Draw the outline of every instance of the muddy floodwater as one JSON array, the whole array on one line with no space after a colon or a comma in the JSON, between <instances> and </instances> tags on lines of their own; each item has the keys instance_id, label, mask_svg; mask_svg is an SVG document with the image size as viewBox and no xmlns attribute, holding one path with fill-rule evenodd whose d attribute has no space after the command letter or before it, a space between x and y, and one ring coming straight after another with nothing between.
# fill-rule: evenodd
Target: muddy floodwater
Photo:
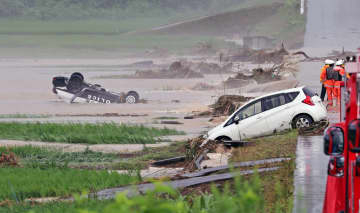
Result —
<instances>
[{"instance_id":1,"label":"muddy floodwater","mask_svg":"<svg viewBox=\"0 0 360 213\"><path fill-rule=\"evenodd\" d=\"M172 111L185 113L197 110L201 110L207 105L216 100L211 97L223 91L213 91L209 92L195 91L190 91L190 88L199 82L204 82L218 84L222 79L217 75L209 75L202 79L120 79L107 78L106 76L128 74L136 71L136 68L125 68L120 65L130 62L128 60L120 61L121 60L81 59L78 60L56 59L21 59L17 60L3 59L0 64L0 69L3 73L7 73L0 78L2 88L0 95L1 99L0 104L1 114L12 114L16 113L29 114L68 114L91 113L117 113L121 114L132 113L159 113ZM61 101L52 93L52 78L59 75L70 76L72 72L82 72L89 83L97 83L108 89L119 92L126 92L130 90L134 90L138 91L142 99L148 100L148 104L138 104L134 105L124 104L99 105L79 104L68 104ZM97 79L101 76L106 78Z\"/></svg>"}]
</instances>

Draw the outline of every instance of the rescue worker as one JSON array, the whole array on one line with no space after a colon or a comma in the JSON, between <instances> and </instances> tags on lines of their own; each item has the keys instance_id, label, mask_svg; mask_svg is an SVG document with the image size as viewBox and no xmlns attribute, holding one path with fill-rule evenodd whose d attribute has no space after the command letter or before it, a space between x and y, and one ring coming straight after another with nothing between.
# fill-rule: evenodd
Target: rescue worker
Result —
<instances>
[{"instance_id":1,"label":"rescue worker","mask_svg":"<svg viewBox=\"0 0 360 213\"><path fill-rule=\"evenodd\" d=\"M320 82L322 82L322 86L321 93L320 97L322 101L324 101L326 93L326 89L322 81L325 79L321 79L321 75L320 77ZM329 67L329 63L331 63L331 60L327 59L326 61L325 59L325 64L322 68L321 71L322 72L320 73L325 72L325 70Z\"/></svg>"},{"instance_id":2,"label":"rescue worker","mask_svg":"<svg viewBox=\"0 0 360 213\"><path fill-rule=\"evenodd\" d=\"M341 84L344 80L346 78L350 78L350 77L345 71L345 61L343 60L338 60L335 65L334 70L335 75L334 80L334 97L336 100L337 105L341 104L340 103L341 93Z\"/></svg>"},{"instance_id":3,"label":"rescue worker","mask_svg":"<svg viewBox=\"0 0 360 213\"><path fill-rule=\"evenodd\" d=\"M334 66L335 62L332 60L328 60L327 63L328 63L328 67L322 70L320 77L320 81L324 86L325 87L328 98L328 106L333 106L333 94L334 82L334 78L336 73L334 73Z\"/></svg>"}]
</instances>

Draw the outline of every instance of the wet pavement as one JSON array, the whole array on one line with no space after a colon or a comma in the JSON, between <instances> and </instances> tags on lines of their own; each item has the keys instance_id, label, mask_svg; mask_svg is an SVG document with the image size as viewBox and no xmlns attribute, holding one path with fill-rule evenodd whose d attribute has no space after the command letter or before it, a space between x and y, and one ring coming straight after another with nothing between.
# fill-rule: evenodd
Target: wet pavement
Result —
<instances>
[{"instance_id":1,"label":"wet pavement","mask_svg":"<svg viewBox=\"0 0 360 213\"><path fill-rule=\"evenodd\" d=\"M317 213L322 211L322 208L325 191L327 170L328 158L323 152L323 147L322 136L299 136L298 140L296 156L295 187L295 193L294 212L298 213L300 212Z\"/></svg>"},{"instance_id":2,"label":"wet pavement","mask_svg":"<svg viewBox=\"0 0 360 213\"><path fill-rule=\"evenodd\" d=\"M333 50L341 51L343 47L347 50L355 51L360 45L360 21L359 23L360 14L358 11L360 4L360 0L307 0L307 19L305 39L304 43L305 47L303 49L311 56L325 56ZM322 212L322 208L326 184L328 157L324 155L322 136L306 136L308 137L298 136L297 153L295 177L295 198L293 213L306 212ZM300 84L308 86L319 94L321 87L319 80L320 71L322 63L316 62L311 63L304 63L300 64L300 71L297 75ZM338 121L338 114L333 113L329 113L329 119L332 124Z\"/></svg>"},{"instance_id":3,"label":"wet pavement","mask_svg":"<svg viewBox=\"0 0 360 213\"><path fill-rule=\"evenodd\" d=\"M359 23L360 14L358 11L360 7L360 0L307 0L307 21L305 39L304 43L306 49L312 49L310 56L318 53L323 55L332 50L341 50L343 47L347 50L356 50L360 45L360 21Z\"/></svg>"}]
</instances>

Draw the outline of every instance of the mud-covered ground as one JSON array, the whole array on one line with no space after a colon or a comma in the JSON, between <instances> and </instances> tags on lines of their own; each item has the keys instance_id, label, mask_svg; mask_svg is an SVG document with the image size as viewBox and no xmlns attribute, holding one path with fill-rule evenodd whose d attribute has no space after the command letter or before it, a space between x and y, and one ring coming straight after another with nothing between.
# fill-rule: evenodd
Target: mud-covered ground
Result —
<instances>
[{"instance_id":1,"label":"mud-covered ground","mask_svg":"<svg viewBox=\"0 0 360 213\"><path fill-rule=\"evenodd\" d=\"M214 123L208 122L209 117L187 120L184 116L209 110L208 106L214 103L223 94L247 94L250 90L252 98L271 90L261 90L260 86L253 83L245 87L231 89L221 86L223 81L237 73L204 74L204 78L170 79L131 79L113 78L112 76L131 74L139 71L156 68L167 67L178 58L169 57L167 58L151 59L153 63L135 63L147 61L140 58L114 59L3 59L0 64L0 70L7 73L0 80L2 87L0 94L1 121L15 120L20 121L48 121L61 122L65 121L104 122L117 122L149 125L159 127L166 126L160 122L167 119L155 119L159 117L176 117L178 122L183 123L182 125L166 125L169 127L184 131L191 135L198 135L212 127ZM108 105L96 104L68 104L58 99L56 95L52 93L52 77L60 75L69 76L74 72L83 72L86 81L99 84L110 90L124 92L135 89L147 102L133 105L127 104L112 104ZM33 118L6 118L11 114L47 115L43 117L35 116ZM200 84L217 85L209 90L193 90L194 86ZM186 59L198 63L203 62L204 58L197 58L189 57ZM257 65L244 63L243 68L250 69ZM118 114L123 116L100 116L107 113ZM215 58L209 57L206 61L215 62ZM280 82L276 82L279 88L283 87ZM267 87L276 88L270 83ZM265 87L268 83L262 83Z\"/></svg>"}]
</instances>

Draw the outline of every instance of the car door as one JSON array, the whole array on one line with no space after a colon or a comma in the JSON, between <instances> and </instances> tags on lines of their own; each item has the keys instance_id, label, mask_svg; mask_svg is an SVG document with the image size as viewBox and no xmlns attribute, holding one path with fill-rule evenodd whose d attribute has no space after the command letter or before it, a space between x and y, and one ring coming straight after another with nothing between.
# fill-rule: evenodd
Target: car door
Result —
<instances>
[{"instance_id":1,"label":"car door","mask_svg":"<svg viewBox=\"0 0 360 213\"><path fill-rule=\"evenodd\" d=\"M290 105L289 105L286 97L285 94L276 94L278 95L273 95L265 98L264 97L262 101L264 113L263 114L268 124L269 128L266 133L266 134L270 134L276 132L282 131L291 127L291 114L289 110L290 109Z\"/></svg>"},{"instance_id":2,"label":"car door","mask_svg":"<svg viewBox=\"0 0 360 213\"><path fill-rule=\"evenodd\" d=\"M262 102L260 99L249 104L240 110L237 116L239 116L240 120L238 124L237 125L237 129L239 133L241 139L250 138L251 138L263 135L268 127L266 120L267 119L263 119L262 111Z\"/></svg>"}]
</instances>

